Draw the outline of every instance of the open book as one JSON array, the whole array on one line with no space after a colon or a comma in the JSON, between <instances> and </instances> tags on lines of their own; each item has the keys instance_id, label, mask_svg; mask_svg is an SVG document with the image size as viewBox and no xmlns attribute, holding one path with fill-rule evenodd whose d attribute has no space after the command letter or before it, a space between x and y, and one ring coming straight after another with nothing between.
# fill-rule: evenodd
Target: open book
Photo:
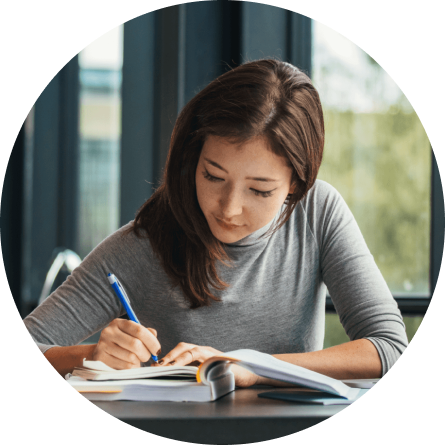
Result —
<instances>
[{"instance_id":1,"label":"open book","mask_svg":"<svg viewBox=\"0 0 445 445\"><path fill-rule=\"evenodd\" d=\"M79 368L79 367L74 368L72 376L79 377L88 380L100 381L117 380L143 379L148 378L171 378L194 379L196 382L196 375L199 368L192 366L144 367L125 370L117 370L112 368L100 361L87 361L85 358L83 362L83 367Z\"/></svg>"},{"instance_id":2,"label":"open book","mask_svg":"<svg viewBox=\"0 0 445 445\"><path fill-rule=\"evenodd\" d=\"M90 369L83 368L75 371L67 380L70 384L89 399L94 401L107 400L168 401L212 401L234 390L235 386L234 376L230 369L232 364L237 364L260 376L314 389L348 400L355 400L360 390L348 386L340 381L289 363L277 359L270 355L256 351L244 349L230 352L208 359L197 368L187 366L183 367L174 366L141 368L130 370L116 371L103 364L84 362ZM169 375L178 375L179 372L189 376L193 372L196 376L196 381L184 380L166 380Z\"/></svg>"}]
</instances>

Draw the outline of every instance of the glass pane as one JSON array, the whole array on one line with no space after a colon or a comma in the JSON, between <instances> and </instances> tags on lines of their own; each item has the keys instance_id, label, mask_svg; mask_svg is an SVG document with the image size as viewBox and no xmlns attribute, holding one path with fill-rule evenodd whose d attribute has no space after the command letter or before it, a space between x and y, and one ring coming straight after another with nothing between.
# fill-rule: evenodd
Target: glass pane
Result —
<instances>
[{"instance_id":1,"label":"glass pane","mask_svg":"<svg viewBox=\"0 0 445 445\"><path fill-rule=\"evenodd\" d=\"M430 144L419 118L402 92L382 68L369 56L354 44L334 31L314 21L313 26L313 81L320 94L325 116L326 134L325 153L319 176L337 189L347 202L357 221L369 247L392 292L397 295L429 295L430 182L431 156Z\"/></svg>"},{"instance_id":2,"label":"glass pane","mask_svg":"<svg viewBox=\"0 0 445 445\"><path fill-rule=\"evenodd\" d=\"M83 257L108 235L117 229L119 224L120 157L121 113L121 98L120 94L122 70L122 58L123 38L122 25L107 33L84 49L79 55L80 75L80 160L79 237L78 254Z\"/></svg>"}]
</instances>

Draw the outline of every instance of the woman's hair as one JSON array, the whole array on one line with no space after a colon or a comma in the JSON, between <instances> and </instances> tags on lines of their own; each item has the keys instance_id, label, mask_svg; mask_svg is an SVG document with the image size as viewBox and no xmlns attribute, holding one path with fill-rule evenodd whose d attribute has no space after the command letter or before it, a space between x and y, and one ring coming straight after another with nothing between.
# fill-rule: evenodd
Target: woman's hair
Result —
<instances>
[{"instance_id":1,"label":"woman's hair","mask_svg":"<svg viewBox=\"0 0 445 445\"><path fill-rule=\"evenodd\" d=\"M292 180L295 190L286 200L286 206L273 230L280 228L289 218L297 203L303 198L314 183L321 163L324 143L324 123L320 99L308 76L292 65L281 61L267 59L245 63L218 77L199 93L183 108L176 121L171 138L169 151L161 185L139 210L131 229L139 236L148 236L153 249L174 286L180 286L192 309L209 305L212 300L218 300L211 289L223 290L228 286L217 275L216 264L219 260L226 264L228 259L223 244L213 236L197 200L195 175L200 154L206 137L212 135L225 138L233 142L241 143L256 137L262 137L266 139L271 150L286 159L293 170Z\"/></svg>"}]
</instances>

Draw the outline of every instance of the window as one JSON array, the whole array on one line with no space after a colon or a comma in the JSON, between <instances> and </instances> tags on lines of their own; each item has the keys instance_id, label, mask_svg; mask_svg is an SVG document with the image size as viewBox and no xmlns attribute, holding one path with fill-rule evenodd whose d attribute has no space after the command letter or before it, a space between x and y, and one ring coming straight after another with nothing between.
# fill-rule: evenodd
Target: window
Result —
<instances>
[{"instance_id":1,"label":"window","mask_svg":"<svg viewBox=\"0 0 445 445\"><path fill-rule=\"evenodd\" d=\"M100 242L119 227L120 197L120 158L121 112L122 44L123 38L122 33L123 25L107 33L84 49L79 55L79 80L80 84L79 95L79 201L78 246L77 250L80 256L84 257Z\"/></svg>"},{"instance_id":2,"label":"window","mask_svg":"<svg viewBox=\"0 0 445 445\"><path fill-rule=\"evenodd\" d=\"M430 294L430 282L431 150L429 140L417 115L402 92L382 68L368 55L354 44L331 29L313 21L312 79L320 94L324 111L326 131L325 153L319 176L334 186L342 195L355 217L371 252L389 287L395 297L429 298ZM326 346L344 342L347 338L335 315L327 315ZM405 319L409 338L413 335L422 320L418 319Z\"/></svg>"}]
</instances>

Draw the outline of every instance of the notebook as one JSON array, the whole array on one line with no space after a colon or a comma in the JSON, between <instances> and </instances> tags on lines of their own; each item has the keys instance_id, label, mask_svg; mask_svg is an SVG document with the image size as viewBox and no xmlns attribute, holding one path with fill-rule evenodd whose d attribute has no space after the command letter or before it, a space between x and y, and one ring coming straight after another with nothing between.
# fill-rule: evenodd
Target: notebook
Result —
<instances>
[{"instance_id":1,"label":"notebook","mask_svg":"<svg viewBox=\"0 0 445 445\"><path fill-rule=\"evenodd\" d=\"M230 368L234 364L241 366L260 376L279 380L284 382L318 390L348 400L354 400L361 389L350 387L340 381L301 367L277 359L270 355L252 350L245 349L225 353L219 356L212 357L202 363L198 369L193 367L179 367L173 366L141 368L130 370L113 370L102 363L84 361L84 367L75 370L72 375L67 376L68 383L89 399L94 401L109 400L168 401L192 401L201 402L215 400L236 389L234 376ZM194 373L197 381L190 381L190 373ZM180 375L181 380L172 380L168 378Z\"/></svg>"}]
</instances>

